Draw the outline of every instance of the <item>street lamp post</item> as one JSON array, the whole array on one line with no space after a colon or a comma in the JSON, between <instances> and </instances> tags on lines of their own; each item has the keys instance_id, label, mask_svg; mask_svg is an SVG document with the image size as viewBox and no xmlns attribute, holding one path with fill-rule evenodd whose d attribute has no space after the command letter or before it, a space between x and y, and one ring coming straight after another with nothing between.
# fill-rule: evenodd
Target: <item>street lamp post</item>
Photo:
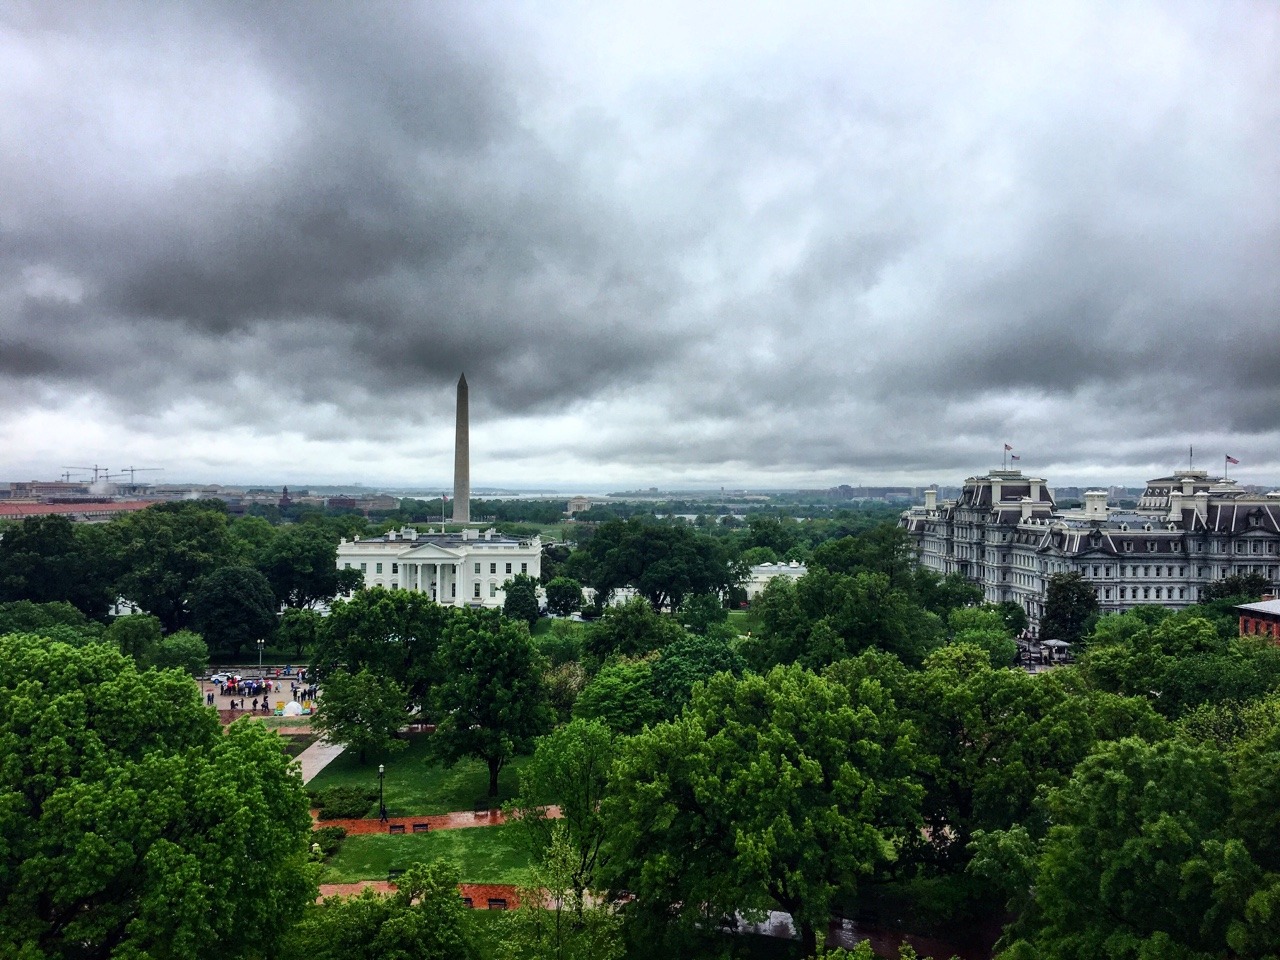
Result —
<instances>
[{"instance_id":1,"label":"street lamp post","mask_svg":"<svg viewBox=\"0 0 1280 960\"><path fill-rule=\"evenodd\" d=\"M384 823L387 819L387 815L384 800L384 787L385 765L380 764L378 768L379 790L379 820Z\"/></svg>"},{"instance_id":2,"label":"street lamp post","mask_svg":"<svg viewBox=\"0 0 1280 960\"><path fill-rule=\"evenodd\" d=\"M259 653L259 674L262 675L263 663L263 653L265 642L265 638L260 638L256 640Z\"/></svg>"}]
</instances>

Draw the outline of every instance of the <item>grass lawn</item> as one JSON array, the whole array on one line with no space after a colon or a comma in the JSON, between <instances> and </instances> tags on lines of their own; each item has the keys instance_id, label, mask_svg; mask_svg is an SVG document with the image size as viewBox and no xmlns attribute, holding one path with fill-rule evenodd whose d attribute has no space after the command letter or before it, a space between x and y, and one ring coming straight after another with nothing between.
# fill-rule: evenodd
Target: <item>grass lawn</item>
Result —
<instances>
[{"instance_id":1,"label":"grass lawn","mask_svg":"<svg viewBox=\"0 0 1280 960\"><path fill-rule=\"evenodd\" d=\"M321 883L339 883L363 880L386 880L389 868L405 869L415 863L447 858L459 862L462 882L505 884L520 884L528 882L531 857L509 825L503 825L400 835L377 834L348 836L328 864L321 879Z\"/></svg>"},{"instance_id":2,"label":"grass lawn","mask_svg":"<svg viewBox=\"0 0 1280 960\"><path fill-rule=\"evenodd\" d=\"M305 734L281 735L285 753L293 759L299 755L319 738L319 734L309 733Z\"/></svg>"},{"instance_id":3,"label":"grass lawn","mask_svg":"<svg viewBox=\"0 0 1280 960\"><path fill-rule=\"evenodd\" d=\"M352 751L345 752L323 769L308 785L311 790L335 786L358 786L376 789L378 785L377 769L380 762L385 764L385 801L389 817L435 814L472 809L477 799L485 797L488 790L488 766L477 760L464 760L448 770L432 761L428 754L430 734L410 735L407 749L385 757L370 756L362 766ZM500 773L498 803L514 798L518 792L520 767L527 762L525 758L517 758L507 764ZM377 813L375 800L370 813Z\"/></svg>"}]
</instances>

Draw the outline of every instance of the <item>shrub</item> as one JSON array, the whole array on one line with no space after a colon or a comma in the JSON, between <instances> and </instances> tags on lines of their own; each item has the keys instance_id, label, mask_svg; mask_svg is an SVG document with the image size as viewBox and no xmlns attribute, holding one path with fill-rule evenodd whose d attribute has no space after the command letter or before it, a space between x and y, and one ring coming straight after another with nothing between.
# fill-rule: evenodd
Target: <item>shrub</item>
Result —
<instances>
[{"instance_id":1,"label":"shrub","mask_svg":"<svg viewBox=\"0 0 1280 960\"><path fill-rule=\"evenodd\" d=\"M340 846L347 833L345 828L338 826L320 827L312 833L313 843L319 845L321 856L326 858L332 856Z\"/></svg>"},{"instance_id":2,"label":"shrub","mask_svg":"<svg viewBox=\"0 0 1280 960\"><path fill-rule=\"evenodd\" d=\"M335 786L315 792L315 800L320 809L320 820L360 818L366 816L377 797L377 791L355 786Z\"/></svg>"}]
</instances>

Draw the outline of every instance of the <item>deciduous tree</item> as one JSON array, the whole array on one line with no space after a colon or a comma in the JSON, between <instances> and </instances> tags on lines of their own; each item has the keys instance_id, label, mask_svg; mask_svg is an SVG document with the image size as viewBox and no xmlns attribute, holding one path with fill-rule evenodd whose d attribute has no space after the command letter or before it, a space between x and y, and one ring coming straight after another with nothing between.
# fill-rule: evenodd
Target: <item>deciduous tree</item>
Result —
<instances>
[{"instance_id":1,"label":"deciduous tree","mask_svg":"<svg viewBox=\"0 0 1280 960\"><path fill-rule=\"evenodd\" d=\"M450 620L438 653L440 680L433 693L439 720L430 741L433 753L448 765L466 757L475 757L485 762L489 770L489 796L497 796L499 772L510 758L530 752L537 737L549 730L554 719L542 681L542 664L525 629L501 617L496 611L458 610Z\"/></svg>"},{"instance_id":2,"label":"deciduous tree","mask_svg":"<svg viewBox=\"0 0 1280 960\"><path fill-rule=\"evenodd\" d=\"M549 581L546 585L547 604L549 612L558 616L566 616L581 609L583 602L583 593L581 584L577 580L567 577L558 577Z\"/></svg>"},{"instance_id":3,"label":"deciduous tree","mask_svg":"<svg viewBox=\"0 0 1280 960\"><path fill-rule=\"evenodd\" d=\"M614 882L635 892L639 908L673 913L685 921L717 923L723 915L750 908L778 908L794 916L808 956L815 952L818 929L825 930L836 894L855 897L858 881L894 857L894 850L917 825L920 789L915 780L917 756L909 731L878 684L868 680L852 692L797 666L737 679L723 674L712 678L678 720L655 727L624 743L605 807L615 854Z\"/></svg>"},{"instance_id":4,"label":"deciduous tree","mask_svg":"<svg viewBox=\"0 0 1280 960\"><path fill-rule=\"evenodd\" d=\"M246 648L252 649L259 639L265 640L274 636L278 625L276 600L265 577L254 568L245 566L230 566L221 568L198 580L191 593L190 602L192 624L215 649L229 653L234 657L240 657Z\"/></svg>"},{"instance_id":5,"label":"deciduous tree","mask_svg":"<svg viewBox=\"0 0 1280 960\"><path fill-rule=\"evenodd\" d=\"M525 622L531 630L536 625L539 617L539 605L537 595L538 581L528 574L518 574L505 582L503 587L505 596L503 608L504 615L512 619Z\"/></svg>"},{"instance_id":6,"label":"deciduous tree","mask_svg":"<svg viewBox=\"0 0 1280 960\"><path fill-rule=\"evenodd\" d=\"M313 726L322 731L330 742L344 744L356 753L359 762L364 763L367 755L383 754L401 750L408 744L397 735L408 719L405 709L406 696L404 690L392 679L375 675L366 668L354 673L344 670L336 670L326 674L320 708L313 720Z\"/></svg>"},{"instance_id":7,"label":"deciduous tree","mask_svg":"<svg viewBox=\"0 0 1280 960\"><path fill-rule=\"evenodd\" d=\"M104 642L77 648L26 635L0 636L0 850L0 955L11 957L254 957L273 954L281 932L316 894L305 865L310 823L306 794L275 734L248 720L234 724L224 734L189 678L172 671L139 674L131 660ZM249 931L253 936L227 936L228 932Z\"/></svg>"}]
</instances>

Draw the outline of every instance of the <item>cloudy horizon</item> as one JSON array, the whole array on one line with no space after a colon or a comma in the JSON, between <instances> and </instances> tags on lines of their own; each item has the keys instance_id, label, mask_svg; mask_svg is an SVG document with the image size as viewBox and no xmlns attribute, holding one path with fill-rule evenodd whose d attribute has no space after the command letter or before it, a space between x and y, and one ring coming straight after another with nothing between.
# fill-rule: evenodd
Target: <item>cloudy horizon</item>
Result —
<instances>
[{"instance_id":1,"label":"cloudy horizon","mask_svg":"<svg viewBox=\"0 0 1280 960\"><path fill-rule=\"evenodd\" d=\"M1280 8L1272 2L1062 3L516 3L11 2L0 14L0 172L0 479L54 479L71 463L164 467L147 479L435 488L451 477L454 385L463 371L469 383L474 486L580 490L954 484L1000 464L1003 443L1053 485L1134 485L1194 462L1247 483L1280 485Z\"/></svg>"}]
</instances>

